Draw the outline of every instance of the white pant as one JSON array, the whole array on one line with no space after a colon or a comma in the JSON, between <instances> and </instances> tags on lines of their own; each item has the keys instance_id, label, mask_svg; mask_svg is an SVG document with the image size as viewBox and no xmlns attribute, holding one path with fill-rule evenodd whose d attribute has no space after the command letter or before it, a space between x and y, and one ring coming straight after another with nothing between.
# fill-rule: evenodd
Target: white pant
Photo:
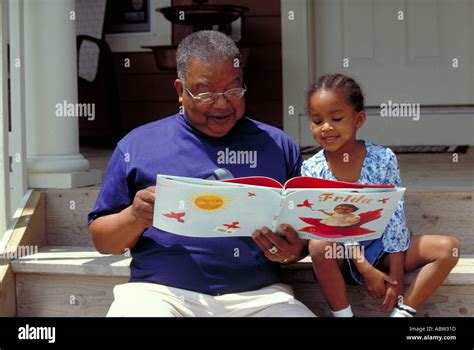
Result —
<instances>
[{"instance_id":1,"label":"white pant","mask_svg":"<svg viewBox=\"0 0 474 350\"><path fill-rule=\"evenodd\" d=\"M152 283L133 282L114 286L114 300L106 317L233 317L316 317L305 305L293 298L293 292L290 286L283 284L276 284L253 291L214 296Z\"/></svg>"}]
</instances>

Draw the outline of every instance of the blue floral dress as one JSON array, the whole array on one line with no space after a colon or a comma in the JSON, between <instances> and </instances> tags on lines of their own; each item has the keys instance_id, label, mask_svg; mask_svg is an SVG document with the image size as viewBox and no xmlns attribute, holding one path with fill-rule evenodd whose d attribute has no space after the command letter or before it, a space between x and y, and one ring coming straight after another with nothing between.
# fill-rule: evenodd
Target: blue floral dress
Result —
<instances>
[{"instance_id":1,"label":"blue floral dress","mask_svg":"<svg viewBox=\"0 0 474 350\"><path fill-rule=\"evenodd\" d=\"M393 253L407 250L410 242L410 233L407 227L404 211L404 200L402 198L394 214L380 239L358 242L345 242L344 245L363 245L365 257L374 267L385 253ZM393 184L397 187L402 187L398 162L396 157L392 150L364 140L366 149L366 154L361 171L360 177L356 183L361 184ZM325 158L324 149L305 161L304 160L301 171L303 176L315 177L332 180L337 180L330 170ZM351 262L347 259L353 279L360 284L364 283L363 279Z\"/></svg>"}]
</instances>

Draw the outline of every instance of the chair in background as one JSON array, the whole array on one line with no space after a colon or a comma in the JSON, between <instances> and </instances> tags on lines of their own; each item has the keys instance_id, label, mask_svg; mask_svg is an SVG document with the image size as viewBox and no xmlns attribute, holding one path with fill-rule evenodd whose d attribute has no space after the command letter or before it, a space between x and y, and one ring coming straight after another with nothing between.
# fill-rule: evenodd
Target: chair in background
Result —
<instances>
[{"instance_id":1,"label":"chair in background","mask_svg":"<svg viewBox=\"0 0 474 350\"><path fill-rule=\"evenodd\" d=\"M93 103L95 107L95 119L79 118L80 143L114 145L122 135L122 124L120 110L120 102L112 51L105 40L104 29L107 0L76 0L77 65L78 69L78 103Z\"/></svg>"}]
</instances>

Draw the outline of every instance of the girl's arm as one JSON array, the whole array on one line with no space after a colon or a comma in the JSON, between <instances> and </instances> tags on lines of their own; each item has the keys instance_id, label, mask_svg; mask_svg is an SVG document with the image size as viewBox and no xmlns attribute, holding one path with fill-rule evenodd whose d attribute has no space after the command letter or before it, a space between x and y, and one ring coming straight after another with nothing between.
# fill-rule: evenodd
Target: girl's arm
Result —
<instances>
[{"instance_id":1,"label":"girl's arm","mask_svg":"<svg viewBox=\"0 0 474 350\"><path fill-rule=\"evenodd\" d=\"M381 298L386 294L386 290L385 281L389 284L394 284L399 283L388 275L379 270L370 264L365 258L361 251L360 246L354 245L352 246L346 246L350 251L351 260L363 278L367 289L372 298L377 299Z\"/></svg>"},{"instance_id":2,"label":"girl's arm","mask_svg":"<svg viewBox=\"0 0 474 350\"><path fill-rule=\"evenodd\" d=\"M388 287L385 295L384 302L379 306L383 311L387 312L391 310L395 304L398 296L403 294L403 286L404 264L405 252L408 248L410 243L410 234L406 222L404 210L404 199L402 198L399 203L397 209L391 219L382 237L384 251L389 254L390 276L398 281L397 285ZM381 183L390 184L394 184L398 187L402 187L402 184L398 162L396 156L389 148L386 149L385 180Z\"/></svg>"},{"instance_id":3,"label":"girl's arm","mask_svg":"<svg viewBox=\"0 0 474 350\"><path fill-rule=\"evenodd\" d=\"M326 212L325 210L321 209L318 210L328 216L333 216L333 213Z\"/></svg>"},{"instance_id":4,"label":"girl's arm","mask_svg":"<svg viewBox=\"0 0 474 350\"><path fill-rule=\"evenodd\" d=\"M397 281L397 284L389 284L386 289L384 300L380 307L383 312L388 312L392 310L396 303L399 295L403 295L403 289L404 267L405 252L398 252L394 253L389 253L389 260L390 270L389 274L393 279Z\"/></svg>"}]
</instances>

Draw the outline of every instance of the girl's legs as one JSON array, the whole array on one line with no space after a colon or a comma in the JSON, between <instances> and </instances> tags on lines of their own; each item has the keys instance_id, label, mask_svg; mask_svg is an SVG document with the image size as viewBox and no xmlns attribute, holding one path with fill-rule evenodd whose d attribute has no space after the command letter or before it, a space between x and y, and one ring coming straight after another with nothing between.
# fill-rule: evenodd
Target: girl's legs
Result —
<instances>
[{"instance_id":1,"label":"girl's legs","mask_svg":"<svg viewBox=\"0 0 474 350\"><path fill-rule=\"evenodd\" d=\"M460 243L458 239L449 236L435 235L423 235L419 236L412 236L409 248L406 253L405 258L405 271L409 272L421 267L421 269L410 285L408 290L405 295L403 303L410 306L415 309L419 307L431 296L444 280L458 261L460 253Z\"/></svg>"},{"instance_id":2,"label":"girl's legs","mask_svg":"<svg viewBox=\"0 0 474 350\"><path fill-rule=\"evenodd\" d=\"M331 310L336 311L345 309L349 307L346 289L346 285L340 269L345 259L337 257L337 248L342 249L337 243L315 240L311 240L309 244L309 250L312 260L313 269L318 281L321 290L331 309Z\"/></svg>"},{"instance_id":3,"label":"girl's legs","mask_svg":"<svg viewBox=\"0 0 474 350\"><path fill-rule=\"evenodd\" d=\"M454 237L439 235L420 235L411 237L410 245L405 255L405 272L410 272L422 267L410 285L403 299L403 304L407 305L414 309L419 308L436 290L441 284L458 261L460 253L460 242ZM377 267L387 272L389 271L389 261L388 254L385 255Z\"/></svg>"}]
</instances>

